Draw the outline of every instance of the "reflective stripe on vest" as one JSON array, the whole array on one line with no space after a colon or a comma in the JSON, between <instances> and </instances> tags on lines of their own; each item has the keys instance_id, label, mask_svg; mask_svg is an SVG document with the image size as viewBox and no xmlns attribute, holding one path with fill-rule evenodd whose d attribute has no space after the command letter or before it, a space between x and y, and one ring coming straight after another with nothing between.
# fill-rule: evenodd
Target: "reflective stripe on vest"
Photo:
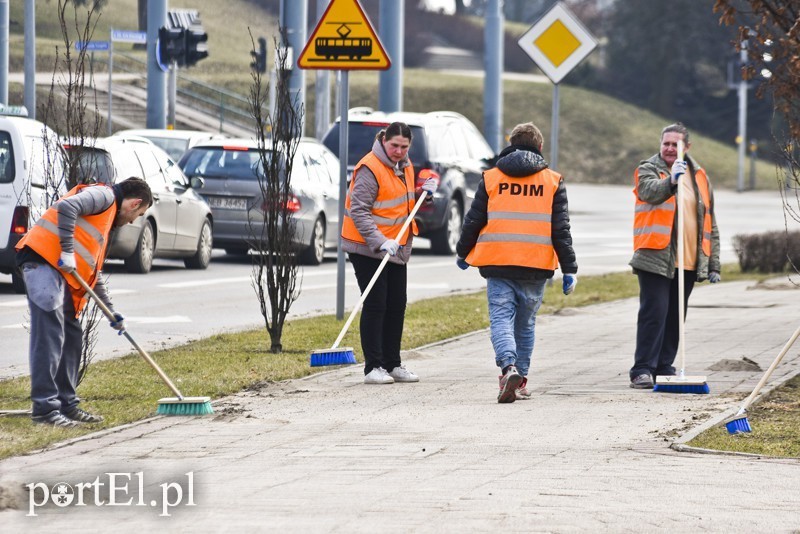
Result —
<instances>
[{"instance_id":1,"label":"reflective stripe on vest","mask_svg":"<svg viewBox=\"0 0 800 534\"><path fill-rule=\"evenodd\" d=\"M633 191L636 200L635 205L633 236L634 240L634 251L641 248L661 250L669 246L676 215L676 200L674 195L661 204L651 204L639 199L638 195L639 173L638 167L634 174L634 187ZM701 236L701 247L704 254L710 258L711 252L711 243L712 221L710 209L710 193L708 180L704 170L700 168L695 171L694 176L704 209L704 213ZM660 173L661 179L667 179L670 177L665 173Z\"/></svg>"},{"instance_id":2,"label":"reflective stripe on vest","mask_svg":"<svg viewBox=\"0 0 800 534\"><path fill-rule=\"evenodd\" d=\"M562 177L556 172L546 169L530 176L521 178L509 177L496 168L484 172L484 184L488 195L487 212L487 223L479 234L476 244L466 258L467 263L476 266L518 266L550 270L555 270L559 264L552 243L552 208L554 197Z\"/></svg>"},{"instance_id":3,"label":"reflective stripe on vest","mask_svg":"<svg viewBox=\"0 0 800 534\"><path fill-rule=\"evenodd\" d=\"M117 213L116 201L106 210L98 214L78 217L76 221L73 243L78 274L85 280L90 287L94 287L98 271L102 268L107 246L107 240ZM57 270L61 252L61 247L58 232L58 214L57 205L52 205L16 246L17 251L27 246L38 254ZM71 293L77 317L86 304L85 291L73 276L65 274ZM63 196L62 199L75 195L85 187L108 187L104 185L78 185Z\"/></svg>"},{"instance_id":4,"label":"reflective stripe on vest","mask_svg":"<svg viewBox=\"0 0 800 534\"><path fill-rule=\"evenodd\" d=\"M397 235L413 209L415 204L414 175L413 167L409 165L404 168L404 175L402 179L394 174L393 170L382 163L371 151L359 163L355 168L345 203L345 210L342 228L342 238L363 244L367 243L356 227L350 214L351 198L358 170L364 166L368 167L375 177L378 183L378 193L371 209L372 218L377 228L386 238L395 239L403 246L408 242L408 233L397 239ZM410 227L413 234L417 234L416 222L412 221Z\"/></svg>"}]
</instances>

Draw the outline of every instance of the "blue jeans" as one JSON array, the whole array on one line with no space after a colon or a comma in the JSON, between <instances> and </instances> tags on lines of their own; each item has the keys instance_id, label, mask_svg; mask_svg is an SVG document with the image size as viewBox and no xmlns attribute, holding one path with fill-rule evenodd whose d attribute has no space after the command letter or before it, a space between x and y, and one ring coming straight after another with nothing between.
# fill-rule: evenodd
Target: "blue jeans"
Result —
<instances>
[{"instance_id":1,"label":"blue jeans","mask_svg":"<svg viewBox=\"0 0 800 534\"><path fill-rule=\"evenodd\" d=\"M29 357L31 384L32 416L42 416L54 411L68 412L81 402L76 393L77 382L82 352L82 332L80 320L76 317L71 295L64 276L50 265L28 262L23 265L23 275L26 284L30 315L30 334Z\"/></svg>"},{"instance_id":2,"label":"blue jeans","mask_svg":"<svg viewBox=\"0 0 800 534\"><path fill-rule=\"evenodd\" d=\"M528 375L535 337L535 326L536 314L542 303L546 280L527 281L498 278L487 278L487 293L490 323L491 338L496 357L496 363L501 369L509 365L515 365L522 376Z\"/></svg>"}]
</instances>

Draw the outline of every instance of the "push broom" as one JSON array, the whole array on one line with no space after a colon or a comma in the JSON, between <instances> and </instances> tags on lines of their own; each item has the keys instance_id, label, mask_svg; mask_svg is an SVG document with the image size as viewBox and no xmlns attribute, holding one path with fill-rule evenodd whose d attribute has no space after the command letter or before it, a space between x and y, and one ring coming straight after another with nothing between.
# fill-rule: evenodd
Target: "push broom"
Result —
<instances>
[{"instance_id":1,"label":"push broom","mask_svg":"<svg viewBox=\"0 0 800 534\"><path fill-rule=\"evenodd\" d=\"M209 397L184 397L174 384L148 353L140 347L128 332L124 328L120 333L125 336L132 345L172 391L177 397L162 398L158 402L157 413L163 415L203 415L213 413ZM113 322L117 320L111 311L99 298L93 290L75 270L72 275L97 304L109 321Z\"/></svg>"},{"instance_id":2,"label":"push broom","mask_svg":"<svg viewBox=\"0 0 800 534\"><path fill-rule=\"evenodd\" d=\"M355 316L360 309L372 288L389 260L390 255L386 253L372 278L362 293L360 300L356 304L331 348L312 351L310 358L310 364L312 367L317 366L353 364L357 363L355 357L352 347L339 347L339 344L342 340L350 326ZM410 214L402 226L395 239L399 242L402 236L404 235L426 197L428 191L423 191Z\"/></svg>"},{"instance_id":3,"label":"push broom","mask_svg":"<svg viewBox=\"0 0 800 534\"><path fill-rule=\"evenodd\" d=\"M678 226L678 241L677 245L678 267L678 305L679 315L678 319L679 327L679 350L680 366L678 376L657 376L653 391L675 393L693 393L708 394L710 390L705 376L685 376L685 292L684 269L684 233L683 185L679 182L677 194ZM684 160L684 147L683 140L678 140L678 160Z\"/></svg>"},{"instance_id":4,"label":"push broom","mask_svg":"<svg viewBox=\"0 0 800 534\"><path fill-rule=\"evenodd\" d=\"M751 427L747 418L746 411L758 394L775 369L779 364L800 335L800 327L798 327L771 365L762 377L752 392L735 415L725 421L726 430L731 434L743 433L752 431Z\"/></svg>"}]
</instances>

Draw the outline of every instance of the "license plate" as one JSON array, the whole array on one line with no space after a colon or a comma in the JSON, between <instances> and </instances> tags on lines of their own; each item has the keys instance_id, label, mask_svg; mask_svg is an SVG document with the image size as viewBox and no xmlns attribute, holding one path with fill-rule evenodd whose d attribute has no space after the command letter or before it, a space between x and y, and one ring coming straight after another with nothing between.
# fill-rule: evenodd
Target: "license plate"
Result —
<instances>
[{"instance_id":1,"label":"license plate","mask_svg":"<svg viewBox=\"0 0 800 534\"><path fill-rule=\"evenodd\" d=\"M206 199L210 207L214 208L246 210L247 208L247 198L241 197L213 196L208 196Z\"/></svg>"}]
</instances>

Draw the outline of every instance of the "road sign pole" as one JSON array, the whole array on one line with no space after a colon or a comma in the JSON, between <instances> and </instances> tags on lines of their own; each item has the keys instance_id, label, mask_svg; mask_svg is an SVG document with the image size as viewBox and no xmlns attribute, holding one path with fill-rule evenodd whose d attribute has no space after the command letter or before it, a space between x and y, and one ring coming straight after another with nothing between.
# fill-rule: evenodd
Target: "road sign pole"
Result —
<instances>
[{"instance_id":1,"label":"road sign pole","mask_svg":"<svg viewBox=\"0 0 800 534\"><path fill-rule=\"evenodd\" d=\"M553 86L552 109L552 113L551 122L552 126L551 131L551 146L549 168L553 170L557 170L558 164L558 143L559 121L560 102L559 85L560 84L556 83Z\"/></svg>"},{"instance_id":2,"label":"road sign pole","mask_svg":"<svg viewBox=\"0 0 800 534\"><path fill-rule=\"evenodd\" d=\"M345 257L342 245L342 230L345 208L345 200L347 192L347 180L349 129L349 119L348 115L349 101L349 72L343 69L340 73L341 80L339 92L339 106L341 110L339 145L340 175L339 206L339 230L337 260L337 293L336 316L337 320L342 320L344 316L345 290Z\"/></svg>"},{"instance_id":3,"label":"road sign pole","mask_svg":"<svg viewBox=\"0 0 800 534\"><path fill-rule=\"evenodd\" d=\"M113 40L109 44L109 51L108 74L108 90L107 88L108 100L107 125L108 136L112 135L112 84L113 62Z\"/></svg>"},{"instance_id":4,"label":"road sign pole","mask_svg":"<svg viewBox=\"0 0 800 534\"><path fill-rule=\"evenodd\" d=\"M168 81L168 114L167 127L175 130L175 116L177 84L176 78L177 74L177 62L173 60L170 65Z\"/></svg>"}]
</instances>

